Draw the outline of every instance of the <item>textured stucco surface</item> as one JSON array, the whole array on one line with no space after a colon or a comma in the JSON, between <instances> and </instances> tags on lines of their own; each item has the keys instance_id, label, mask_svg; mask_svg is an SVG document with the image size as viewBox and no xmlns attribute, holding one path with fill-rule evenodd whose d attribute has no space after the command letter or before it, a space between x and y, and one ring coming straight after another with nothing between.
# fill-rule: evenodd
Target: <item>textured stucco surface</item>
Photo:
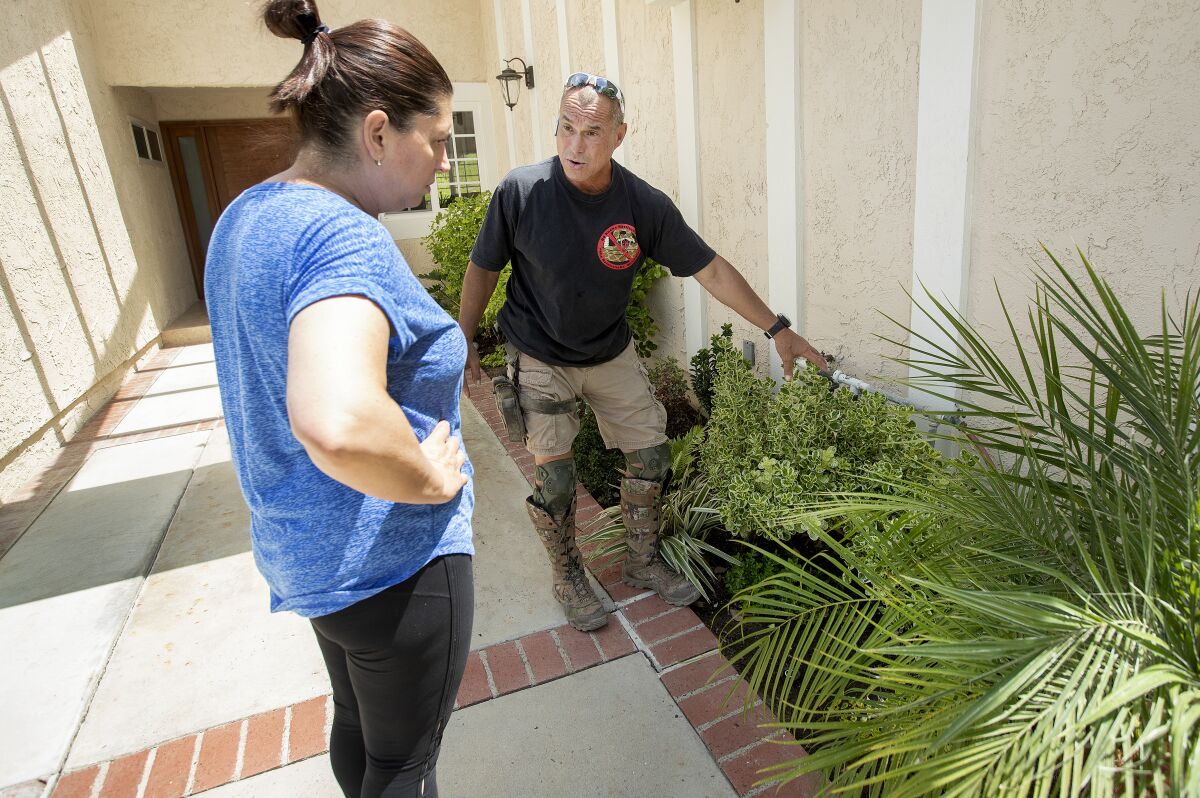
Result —
<instances>
[{"instance_id":1,"label":"textured stucco surface","mask_svg":"<svg viewBox=\"0 0 1200 798\"><path fill-rule=\"evenodd\" d=\"M968 308L971 316L995 341L1007 337L996 298L994 282L1019 309L1029 295L1031 261L1049 263L1037 246L1041 240L1062 258L1079 263L1072 247L1077 244L1110 280L1141 329L1152 330L1163 289L1173 304L1188 288L1200 286L1200 111L1195 87L1200 84L1200 10L1193 1L1126 3L1101 0L1076 0L1066 3L1010 1L983 5L974 191Z\"/></svg>"},{"instance_id":2,"label":"textured stucco surface","mask_svg":"<svg viewBox=\"0 0 1200 798\"><path fill-rule=\"evenodd\" d=\"M554 0L529 0L531 26L536 63L535 73L540 104L540 118L533 122L541 127L542 137L542 151L533 153L533 160L540 160L553 156L556 152L553 121L556 117L561 91L566 75L562 75L557 17Z\"/></svg>"},{"instance_id":3,"label":"textured stucco surface","mask_svg":"<svg viewBox=\"0 0 1200 798\"><path fill-rule=\"evenodd\" d=\"M514 139L516 143L516 156L518 164L527 164L537 160L533 142L532 126L534 122L533 117L533 104L530 97L530 90L521 82L517 105L510 112L504 104L500 96L498 84L493 80L492 84L497 86L497 101L505 113L511 113L514 126ZM528 52L525 42L520 0L502 0L501 4L504 18L504 34L508 50L501 56L505 58L520 57L524 60L528 60ZM545 84L537 80L538 71L535 66L535 91L543 88ZM513 67L519 69L519 63Z\"/></svg>"},{"instance_id":4,"label":"textured stucco surface","mask_svg":"<svg viewBox=\"0 0 1200 798\"><path fill-rule=\"evenodd\" d=\"M112 85L205 87L273 85L293 68L303 52L299 42L274 37L259 21L260 0L212 0L202 3L165 3L158 0L91 0L91 5L98 35L106 45L102 67L104 79ZM444 0L434 3L423 0L327 0L318 4L324 22L335 29L362 18L383 18L401 25L422 40L440 60L453 81L477 82L491 77L477 45L483 36L478 0Z\"/></svg>"},{"instance_id":5,"label":"textured stucco surface","mask_svg":"<svg viewBox=\"0 0 1200 798\"><path fill-rule=\"evenodd\" d=\"M606 70L602 16L600 0L567 0L566 12L570 57L571 72L580 71L603 74Z\"/></svg>"},{"instance_id":6,"label":"textured stucco surface","mask_svg":"<svg viewBox=\"0 0 1200 798\"><path fill-rule=\"evenodd\" d=\"M696 10L698 65L699 148L704 238L737 268L761 297L768 295L767 247L765 129L765 68L762 57L763 3L759 0L744 0L740 3L700 3ZM759 331L712 298L706 298L709 310L709 332L719 331L723 322L733 323L735 346L745 339L756 343L756 365L764 371L767 366L767 342Z\"/></svg>"},{"instance_id":7,"label":"textured stucco surface","mask_svg":"<svg viewBox=\"0 0 1200 798\"><path fill-rule=\"evenodd\" d=\"M806 336L820 349L838 357L840 367L863 378L896 377L902 370L885 359L902 353L875 336L904 337L879 311L907 324L911 303L905 292L912 283L913 231L917 117L917 89L921 11L921 0L883 0L856 11L838 0L818 0L804 4L801 24L802 152Z\"/></svg>"},{"instance_id":8,"label":"textured stucco surface","mask_svg":"<svg viewBox=\"0 0 1200 798\"><path fill-rule=\"evenodd\" d=\"M131 139L129 116L154 124L154 103L143 90L113 90L100 82L94 56L99 47L79 6L64 0L18 3L0 46L0 93L6 114L0 121L0 284L4 290L0 317L0 390L9 421L0 427L0 496L9 494L107 399L132 357L155 339L161 329L196 300L165 166L138 162Z\"/></svg>"},{"instance_id":9,"label":"textured stucco surface","mask_svg":"<svg viewBox=\"0 0 1200 798\"><path fill-rule=\"evenodd\" d=\"M626 155L626 166L677 202L679 198L671 18L671 10L646 5L643 0L620 0L617 4L618 26L621 36L621 86L626 98L626 121L628 125ZM660 328L657 354L674 357L685 365L691 353L685 353L683 317L683 280L667 278L659 282L649 299L650 309Z\"/></svg>"},{"instance_id":10,"label":"textured stucco surface","mask_svg":"<svg viewBox=\"0 0 1200 798\"><path fill-rule=\"evenodd\" d=\"M479 12L482 22L482 45L479 49L484 64L485 81L489 87L495 87L491 105L492 113L492 126L495 136L495 149L498 165L497 174L503 177L515 164L509 154L509 140L505 121L509 111L501 99L498 85L494 78L503 68L496 35L496 20L493 0L477 0Z\"/></svg>"},{"instance_id":11,"label":"textured stucco surface","mask_svg":"<svg viewBox=\"0 0 1200 798\"><path fill-rule=\"evenodd\" d=\"M219 120L264 118L271 115L268 108L268 97L273 87L265 84L255 88L153 88L144 90L152 97L158 120L163 121Z\"/></svg>"}]
</instances>

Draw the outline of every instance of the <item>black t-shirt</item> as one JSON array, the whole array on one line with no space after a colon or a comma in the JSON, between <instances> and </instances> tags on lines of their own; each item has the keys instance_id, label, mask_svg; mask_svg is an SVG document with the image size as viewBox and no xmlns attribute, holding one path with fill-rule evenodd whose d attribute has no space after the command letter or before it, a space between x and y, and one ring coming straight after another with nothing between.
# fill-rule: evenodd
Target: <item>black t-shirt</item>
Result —
<instances>
[{"instance_id":1,"label":"black t-shirt","mask_svg":"<svg viewBox=\"0 0 1200 798\"><path fill-rule=\"evenodd\" d=\"M671 199L614 161L611 186L599 195L584 194L569 183L557 158L513 169L496 188L470 260L485 270L498 271L511 261L513 268L499 322L504 335L517 349L553 366L588 366L610 361L622 352L632 337L625 316L636 272L648 256L663 265L676 277L692 276L711 262L716 254L687 224Z\"/></svg>"}]
</instances>

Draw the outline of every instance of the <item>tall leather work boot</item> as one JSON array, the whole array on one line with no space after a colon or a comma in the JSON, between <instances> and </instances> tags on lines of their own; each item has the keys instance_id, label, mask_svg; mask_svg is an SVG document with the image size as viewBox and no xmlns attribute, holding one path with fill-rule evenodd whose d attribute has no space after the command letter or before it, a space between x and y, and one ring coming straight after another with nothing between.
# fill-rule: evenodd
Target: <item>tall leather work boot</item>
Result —
<instances>
[{"instance_id":1,"label":"tall leather work boot","mask_svg":"<svg viewBox=\"0 0 1200 798\"><path fill-rule=\"evenodd\" d=\"M632 586L654 589L668 604L679 606L689 605L700 597L699 591L680 574L668 566L659 555L660 507L662 487L660 483L648 480L623 478L620 489L620 508L626 529L627 557L622 569L623 581Z\"/></svg>"},{"instance_id":2,"label":"tall leather work boot","mask_svg":"<svg viewBox=\"0 0 1200 798\"><path fill-rule=\"evenodd\" d=\"M527 510L534 527L546 548L553 571L553 590L556 598L562 607L569 625L580 631L590 631L604 626L608 620L608 614L592 589L586 577L575 538L575 504L574 499L562 518L558 519L533 503L531 496L526 501Z\"/></svg>"}]
</instances>

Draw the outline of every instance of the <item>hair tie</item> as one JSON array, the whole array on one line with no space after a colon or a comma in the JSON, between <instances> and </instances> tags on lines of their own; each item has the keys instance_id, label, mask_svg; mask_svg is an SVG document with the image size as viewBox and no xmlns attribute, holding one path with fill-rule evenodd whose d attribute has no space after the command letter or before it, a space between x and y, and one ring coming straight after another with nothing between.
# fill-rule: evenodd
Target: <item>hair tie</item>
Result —
<instances>
[{"instance_id":1,"label":"hair tie","mask_svg":"<svg viewBox=\"0 0 1200 798\"><path fill-rule=\"evenodd\" d=\"M330 29L327 25L321 24L310 33L302 39L302 45L307 46L313 42L320 33L329 33Z\"/></svg>"}]
</instances>

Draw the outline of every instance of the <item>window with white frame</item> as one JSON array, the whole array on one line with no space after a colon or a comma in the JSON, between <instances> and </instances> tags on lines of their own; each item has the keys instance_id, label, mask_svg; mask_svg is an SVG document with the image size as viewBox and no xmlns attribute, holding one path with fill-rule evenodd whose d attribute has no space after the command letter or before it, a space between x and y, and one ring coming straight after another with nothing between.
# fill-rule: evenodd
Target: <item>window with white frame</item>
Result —
<instances>
[{"instance_id":1,"label":"window with white frame","mask_svg":"<svg viewBox=\"0 0 1200 798\"><path fill-rule=\"evenodd\" d=\"M453 104L451 137L447 143L447 155L450 166L450 172L437 174L436 180L420 206L397 213L382 214L380 219L396 239L418 238L426 235L437 212L451 204L459 197L472 196L493 188L496 182L492 138L489 134L490 125L489 98L484 84L456 84Z\"/></svg>"},{"instance_id":2,"label":"window with white frame","mask_svg":"<svg viewBox=\"0 0 1200 798\"><path fill-rule=\"evenodd\" d=\"M158 131L150 125L135 119L130 119L131 129L136 153L139 160L159 164L163 164L163 152Z\"/></svg>"}]
</instances>

